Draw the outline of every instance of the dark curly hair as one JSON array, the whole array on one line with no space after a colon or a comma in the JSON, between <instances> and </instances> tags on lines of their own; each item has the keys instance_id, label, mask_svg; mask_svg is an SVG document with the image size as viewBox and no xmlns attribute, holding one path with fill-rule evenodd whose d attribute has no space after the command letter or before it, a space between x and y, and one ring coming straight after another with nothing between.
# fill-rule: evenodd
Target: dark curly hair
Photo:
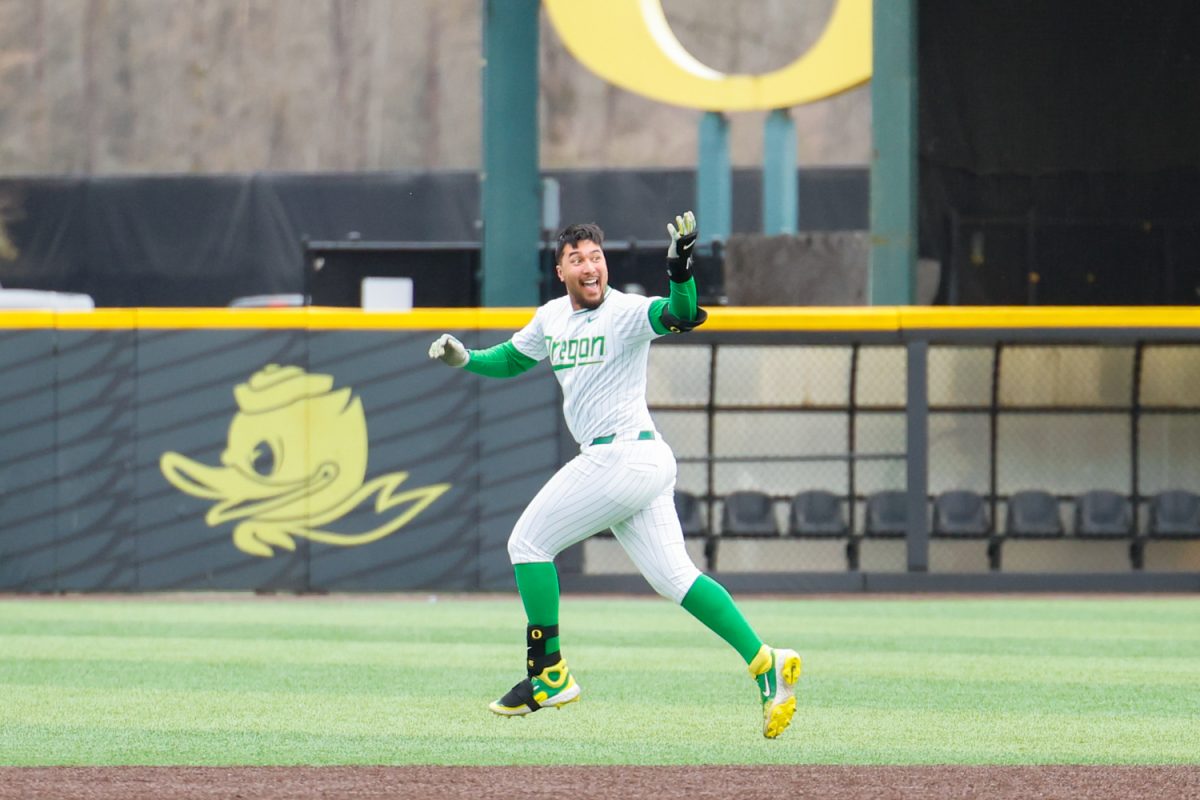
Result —
<instances>
[{"instance_id":1,"label":"dark curly hair","mask_svg":"<svg viewBox=\"0 0 1200 800\"><path fill-rule=\"evenodd\" d=\"M561 263L562 255L567 245L575 247L581 242L590 240L599 246L603 247L604 235L603 231L596 223L577 223L568 226L558 235L555 256L555 264Z\"/></svg>"}]
</instances>

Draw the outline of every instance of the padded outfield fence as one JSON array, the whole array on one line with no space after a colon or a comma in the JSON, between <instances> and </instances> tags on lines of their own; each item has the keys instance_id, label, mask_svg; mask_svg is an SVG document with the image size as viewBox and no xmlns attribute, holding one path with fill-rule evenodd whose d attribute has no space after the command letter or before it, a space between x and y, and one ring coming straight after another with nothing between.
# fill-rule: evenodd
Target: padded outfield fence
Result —
<instances>
[{"instance_id":1,"label":"padded outfield fence","mask_svg":"<svg viewBox=\"0 0 1200 800\"><path fill-rule=\"evenodd\" d=\"M1200 358L1200 311L1181 308L876 308L854 309L714 308L706 327L651 348L650 403L657 424L679 457L679 499L693 555L737 590L1074 589L1197 590L1200 583ZM0 421L0 589L29 591L223 589L285 591L506 589L512 585L504 541L525 503L574 448L562 426L557 387L548 369L497 382L445 369L424 356L431 336L448 329L474 347L498 342L529 318L530 309L423 309L402 315L310 308L259 310L124 310L0 313ZM613 540L600 536L559 557L567 589L646 590Z\"/></svg>"}]
</instances>

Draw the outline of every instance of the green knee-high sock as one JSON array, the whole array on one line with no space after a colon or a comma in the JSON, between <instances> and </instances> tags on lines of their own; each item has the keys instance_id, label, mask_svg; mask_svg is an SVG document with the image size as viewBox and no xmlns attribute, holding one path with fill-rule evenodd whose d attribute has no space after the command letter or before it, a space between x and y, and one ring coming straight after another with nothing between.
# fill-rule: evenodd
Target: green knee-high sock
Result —
<instances>
[{"instance_id":1,"label":"green knee-high sock","mask_svg":"<svg viewBox=\"0 0 1200 800\"><path fill-rule=\"evenodd\" d=\"M560 589L556 567L552 562L524 563L513 565L517 587L523 603L529 625L534 626L557 626L559 621L559 607ZM545 642L545 650L548 655L560 651L559 637L555 636Z\"/></svg>"},{"instance_id":2,"label":"green knee-high sock","mask_svg":"<svg viewBox=\"0 0 1200 800\"><path fill-rule=\"evenodd\" d=\"M749 665L764 644L743 615L726 589L710 577L702 574L692 585L682 602L682 607L731 645Z\"/></svg>"}]
</instances>

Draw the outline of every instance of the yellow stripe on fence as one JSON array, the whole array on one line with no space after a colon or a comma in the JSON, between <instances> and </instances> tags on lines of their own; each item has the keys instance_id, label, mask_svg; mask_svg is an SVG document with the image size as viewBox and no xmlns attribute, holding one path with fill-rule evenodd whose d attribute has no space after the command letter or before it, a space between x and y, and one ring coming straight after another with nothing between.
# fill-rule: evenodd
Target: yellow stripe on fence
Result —
<instances>
[{"instance_id":1,"label":"yellow stripe on fence","mask_svg":"<svg viewBox=\"0 0 1200 800\"><path fill-rule=\"evenodd\" d=\"M868 331L994 329L1200 328L1200 308L1188 307L715 307L709 309L709 319L701 331ZM516 330L532 319L534 308L421 308L406 312L371 312L353 308L309 307L265 309L198 308L146 308L79 310L0 310L0 329L297 329L320 330Z\"/></svg>"}]
</instances>

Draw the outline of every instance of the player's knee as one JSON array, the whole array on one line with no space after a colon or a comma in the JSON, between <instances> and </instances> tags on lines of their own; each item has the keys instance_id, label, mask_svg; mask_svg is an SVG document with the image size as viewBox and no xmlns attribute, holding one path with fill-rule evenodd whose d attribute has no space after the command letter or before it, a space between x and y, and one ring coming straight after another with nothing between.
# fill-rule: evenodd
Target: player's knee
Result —
<instances>
[{"instance_id":1,"label":"player's knee","mask_svg":"<svg viewBox=\"0 0 1200 800\"><path fill-rule=\"evenodd\" d=\"M653 589L660 595L672 601L677 604L681 604L685 596L700 573L693 565L691 569L679 569L669 574L653 575L647 575L647 580Z\"/></svg>"},{"instance_id":2,"label":"player's knee","mask_svg":"<svg viewBox=\"0 0 1200 800\"><path fill-rule=\"evenodd\" d=\"M682 601L682 596L678 595L676 588L672 582L656 580L652 579L648 581L653 589L661 596L677 604Z\"/></svg>"},{"instance_id":3,"label":"player's knee","mask_svg":"<svg viewBox=\"0 0 1200 800\"><path fill-rule=\"evenodd\" d=\"M510 562L514 564L539 562L553 560L553 554L546 553L543 548L538 548L525 538L515 533L508 540L507 546Z\"/></svg>"}]
</instances>

